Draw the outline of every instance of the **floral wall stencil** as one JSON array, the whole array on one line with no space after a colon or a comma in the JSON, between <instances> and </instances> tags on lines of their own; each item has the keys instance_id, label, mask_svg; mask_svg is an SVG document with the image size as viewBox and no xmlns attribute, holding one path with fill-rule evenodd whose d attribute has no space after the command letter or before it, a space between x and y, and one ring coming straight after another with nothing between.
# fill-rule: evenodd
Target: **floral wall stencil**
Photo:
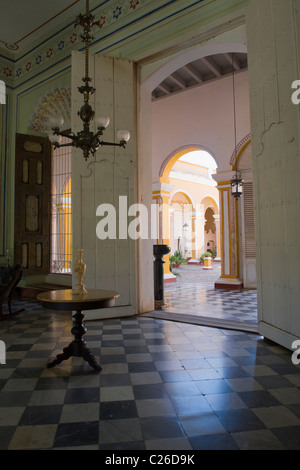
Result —
<instances>
[{"instance_id":1,"label":"floral wall stencil","mask_svg":"<svg viewBox=\"0 0 300 470\"><path fill-rule=\"evenodd\" d=\"M48 120L50 115L62 115L64 122L63 129L71 129L71 88L68 86L60 86L52 89L42 96L36 106L28 124L28 130L29 130L41 133L49 133L52 131L49 127Z\"/></svg>"}]
</instances>

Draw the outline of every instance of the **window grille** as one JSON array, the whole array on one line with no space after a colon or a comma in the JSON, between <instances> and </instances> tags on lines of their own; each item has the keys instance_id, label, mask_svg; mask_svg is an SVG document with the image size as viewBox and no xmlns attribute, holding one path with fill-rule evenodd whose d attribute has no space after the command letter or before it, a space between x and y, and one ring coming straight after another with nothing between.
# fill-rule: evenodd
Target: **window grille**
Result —
<instances>
[{"instance_id":1,"label":"window grille","mask_svg":"<svg viewBox=\"0 0 300 470\"><path fill-rule=\"evenodd\" d=\"M72 274L72 228L71 191L71 147L61 147L52 151L52 172L51 177L52 181L51 192L51 241L50 272L55 273ZM63 138L62 143L67 143L69 139Z\"/></svg>"}]
</instances>

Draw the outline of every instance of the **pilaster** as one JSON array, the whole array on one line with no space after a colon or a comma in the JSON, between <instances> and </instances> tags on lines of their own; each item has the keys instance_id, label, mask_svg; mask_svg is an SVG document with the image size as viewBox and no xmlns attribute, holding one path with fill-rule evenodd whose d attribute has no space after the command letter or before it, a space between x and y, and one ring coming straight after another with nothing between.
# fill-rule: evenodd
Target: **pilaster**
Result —
<instances>
[{"instance_id":1,"label":"pilaster","mask_svg":"<svg viewBox=\"0 0 300 470\"><path fill-rule=\"evenodd\" d=\"M215 284L215 288L227 288L240 290L242 287L242 282L240 278L239 261L239 248L238 225L238 219L237 206L238 202L231 194L231 186L230 179L219 180L217 186L220 193L220 229L221 234L219 244L221 247L221 275Z\"/></svg>"}]
</instances>

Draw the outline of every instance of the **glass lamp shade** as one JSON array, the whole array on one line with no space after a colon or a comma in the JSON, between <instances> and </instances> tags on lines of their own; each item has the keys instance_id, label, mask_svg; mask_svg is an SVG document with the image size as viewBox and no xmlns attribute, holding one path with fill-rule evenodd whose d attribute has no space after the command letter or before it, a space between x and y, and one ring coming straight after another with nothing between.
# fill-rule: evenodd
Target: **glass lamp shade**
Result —
<instances>
[{"instance_id":1,"label":"glass lamp shade","mask_svg":"<svg viewBox=\"0 0 300 470\"><path fill-rule=\"evenodd\" d=\"M123 141L128 142L130 138L130 134L129 131L123 130L118 130L117 135L117 140L121 142Z\"/></svg>"},{"instance_id":2,"label":"glass lamp shade","mask_svg":"<svg viewBox=\"0 0 300 470\"><path fill-rule=\"evenodd\" d=\"M96 119L97 127L101 129L106 129L108 126L110 122L110 118L107 116L101 116L103 117L99 117Z\"/></svg>"},{"instance_id":3,"label":"glass lamp shade","mask_svg":"<svg viewBox=\"0 0 300 470\"><path fill-rule=\"evenodd\" d=\"M60 115L50 115L48 119L48 122L51 128L61 128L64 122L64 120L62 116Z\"/></svg>"},{"instance_id":4,"label":"glass lamp shade","mask_svg":"<svg viewBox=\"0 0 300 470\"><path fill-rule=\"evenodd\" d=\"M62 139L63 138L59 135L49 134L49 136L48 136L51 143L52 144L54 145L56 143L60 143Z\"/></svg>"}]
</instances>

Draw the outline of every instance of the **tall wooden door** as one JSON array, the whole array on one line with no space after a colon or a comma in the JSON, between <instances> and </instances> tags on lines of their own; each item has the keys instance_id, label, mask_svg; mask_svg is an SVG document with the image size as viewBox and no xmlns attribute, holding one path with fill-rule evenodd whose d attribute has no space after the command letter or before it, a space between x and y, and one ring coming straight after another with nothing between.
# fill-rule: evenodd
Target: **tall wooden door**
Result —
<instances>
[{"instance_id":1,"label":"tall wooden door","mask_svg":"<svg viewBox=\"0 0 300 470\"><path fill-rule=\"evenodd\" d=\"M22 265L24 274L36 274L49 272L50 247L50 199L51 177L51 147L48 138L41 137L22 134L16 134L16 141L15 176L15 197L14 262Z\"/></svg>"},{"instance_id":2,"label":"tall wooden door","mask_svg":"<svg viewBox=\"0 0 300 470\"><path fill-rule=\"evenodd\" d=\"M124 218L126 222L129 209L136 202L135 121L136 112L135 93L135 66L131 61L90 55L90 75L96 92L91 98L91 103L97 116L110 116L110 124L104 132L103 141L116 142L117 129L129 129L131 136L125 150L119 147L109 146L100 147L94 156L85 161L80 150L72 148L72 187L73 263L75 262L77 249L84 249L83 259L86 264L86 271L84 279L87 290L96 288L117 290L121 295L116 302L117 307L86 312L87 319L117 316L125 316L136 313L136 269L137 241L132 239L126 232L127 227L120 233L120 218ZM82 96L77 90L84 72L84 55L80 52L72 51L72 130L76 132L82 128L82 124L76 112L83 105ZM97 233L97 224L107 216L103 212L105 207L116 213L116 236L100 239ZM96 118L92 124L96 132ZM77 282L74 275L73 282ZM128 222L133 219L128 217Z\"/></svg>"}]
</instances>

